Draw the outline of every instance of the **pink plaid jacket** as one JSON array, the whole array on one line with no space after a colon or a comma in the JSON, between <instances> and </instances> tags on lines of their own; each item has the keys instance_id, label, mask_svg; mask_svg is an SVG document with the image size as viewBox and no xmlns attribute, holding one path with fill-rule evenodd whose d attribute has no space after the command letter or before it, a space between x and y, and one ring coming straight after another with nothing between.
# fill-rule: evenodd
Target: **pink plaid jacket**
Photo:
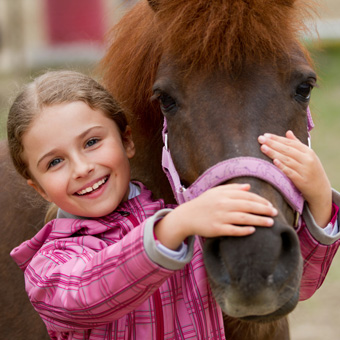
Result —
<instances>
[{"instance_id":1,"label":"pink plaid jacket","mask_svg":"<svg viewBox=\"0 0 340 340\"><path fill-rule=\"evenodd\" d=\"M161 200L152 200L151 192L141 185L142 191L140 195L120 205L116 211L100 220L60 219L51 221L33 238L13 250L11 255L25 273L26 289L32 304L45 322L51 339L225 339L222 314L211 293L203 263L201 238L196 237L189 240L189 251L185 260L179 261L167 257L157 248L153 235L153 227L155 219L169 211ZM327 245L321 245L303 223L298 231L302 246L302 253L306 261L304 278L302 284L302 297L309 297L321 284L329 268L338 246L338 242Z\"/></svg>"}]
</instances>

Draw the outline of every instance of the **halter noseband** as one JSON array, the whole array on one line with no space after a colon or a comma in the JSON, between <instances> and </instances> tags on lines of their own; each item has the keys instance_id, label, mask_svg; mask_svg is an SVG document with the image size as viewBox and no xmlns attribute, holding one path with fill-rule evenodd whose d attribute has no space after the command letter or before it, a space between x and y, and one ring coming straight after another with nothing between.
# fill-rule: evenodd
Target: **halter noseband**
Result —
<instances>
[{"instance_id":1,"label":"halter noseband","mask_svg":"<svg viewBox=\"0 0 340 340\"><path fill-rule=\"evenodd\" d=\"M173 162L168 145L168 135L166 118L164 118L163 135L163 141L164 143L162 157L162 166L171 186L177 202L179 204L189 201L198 196L202 193L209 189L233 178L248 176L259 178L269 183L279 190L293 210L297 213L296 225L299 217L302 213L304 203L304 199L302 195L289 178L273 164L265 160L252 157L238 157L225 160L215 165L208 169L193 183L186 189L181 182ZM307 109L307 123L308 135L314 125L309 107Z\"/></svg>"}]
</instances>

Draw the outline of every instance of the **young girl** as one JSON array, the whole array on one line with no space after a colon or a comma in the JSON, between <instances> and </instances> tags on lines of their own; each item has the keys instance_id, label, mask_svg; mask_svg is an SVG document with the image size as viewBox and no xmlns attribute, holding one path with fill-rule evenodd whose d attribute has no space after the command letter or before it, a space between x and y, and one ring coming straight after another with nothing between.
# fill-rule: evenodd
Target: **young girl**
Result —
<instances>
[{"instance_id":1,"label":"young girl","mask_svg":"<svg viewBox=\"0 0 340 340\"><path fill-rule=\"evenodd\" d=\"M50 222L33 238L12 251L11 256L25 272L26 289L33 305L44 321L52 339L153 339L165 334L169 338L224 339L222 314L211 293L202 263L201 242L192 235L205 237L249 235L255 231L254 226L270 227L277 212L267 200L249 192L249 185L232 184L211 189L197 198L176 208L164 205L163 200L152 200L152 194L140 182L130 182L129 160L135 152L130 130L123 113L110 94L91 78L75 72L61 71L46 73L27 85L12 105L8 120L8 136L11 155L16 168L29 184L47 200L56 204L60 209L58 218ZM314 240L304 248L315 251L317 261L322 247ZM317 267L319 278L326 274L331 260L321 268Z\"/></svg>"}]
</instances>

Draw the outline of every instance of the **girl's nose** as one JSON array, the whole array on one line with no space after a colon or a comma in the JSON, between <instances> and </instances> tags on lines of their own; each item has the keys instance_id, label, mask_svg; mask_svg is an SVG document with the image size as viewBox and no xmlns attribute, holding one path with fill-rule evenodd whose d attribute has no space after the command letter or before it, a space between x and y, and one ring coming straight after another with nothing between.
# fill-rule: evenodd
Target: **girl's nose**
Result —
<instances>
[{"instance_id":1,"label":"girl's nose","mask_svg":"<svg viewBox=\"0 0 340 340\"><path fill-rule=\"evenodd\" d=\"M73 160L73 177L74 179L86 177L87 176L92 172L94 168L94 164L85 157L81 156L78 156L77 158Z\"/></svg>"}]
</instances>

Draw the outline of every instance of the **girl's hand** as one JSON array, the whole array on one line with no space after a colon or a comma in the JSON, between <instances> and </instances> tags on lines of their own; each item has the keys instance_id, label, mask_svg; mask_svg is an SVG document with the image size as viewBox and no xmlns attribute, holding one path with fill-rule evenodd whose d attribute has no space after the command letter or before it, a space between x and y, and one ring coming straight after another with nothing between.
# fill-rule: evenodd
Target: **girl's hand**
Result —
<instances>
[{"instance_id":1,"label":"girl's hand","mask_svg":"<svg viewBox=\"0 0 340 340\"><path fill-rule=\"evenodd\" d=\"M157 223L155 230L155 234L157 238L162 244L170 249L177 249L182 242L190 235L198 235L204 237L235 236L243 236L251 234L255 231L254 226L271 227L274 222L272 217L277 215L277 211L269 201L253 193L249 192L250 184L226 184L210 189L198 197L179 206Z\"/></svg>"},{"instance_id":2,"label":"girl's hand","mask_svg":"<svg viewBox=\"0 0 340 340\"><path fill-rule=\"evenodd\" d=\"M315 152L297 139L291 130L286 133L286 138L272 134L265 134L257 139L261 145L261 151L267 156L272 159L274 164L288 177L301 192L308 204L311 212L317 224L323 228L328 224L331 218L332 208L332 194L330 182L318 157Z\"/></svg>"}]
</instances>

